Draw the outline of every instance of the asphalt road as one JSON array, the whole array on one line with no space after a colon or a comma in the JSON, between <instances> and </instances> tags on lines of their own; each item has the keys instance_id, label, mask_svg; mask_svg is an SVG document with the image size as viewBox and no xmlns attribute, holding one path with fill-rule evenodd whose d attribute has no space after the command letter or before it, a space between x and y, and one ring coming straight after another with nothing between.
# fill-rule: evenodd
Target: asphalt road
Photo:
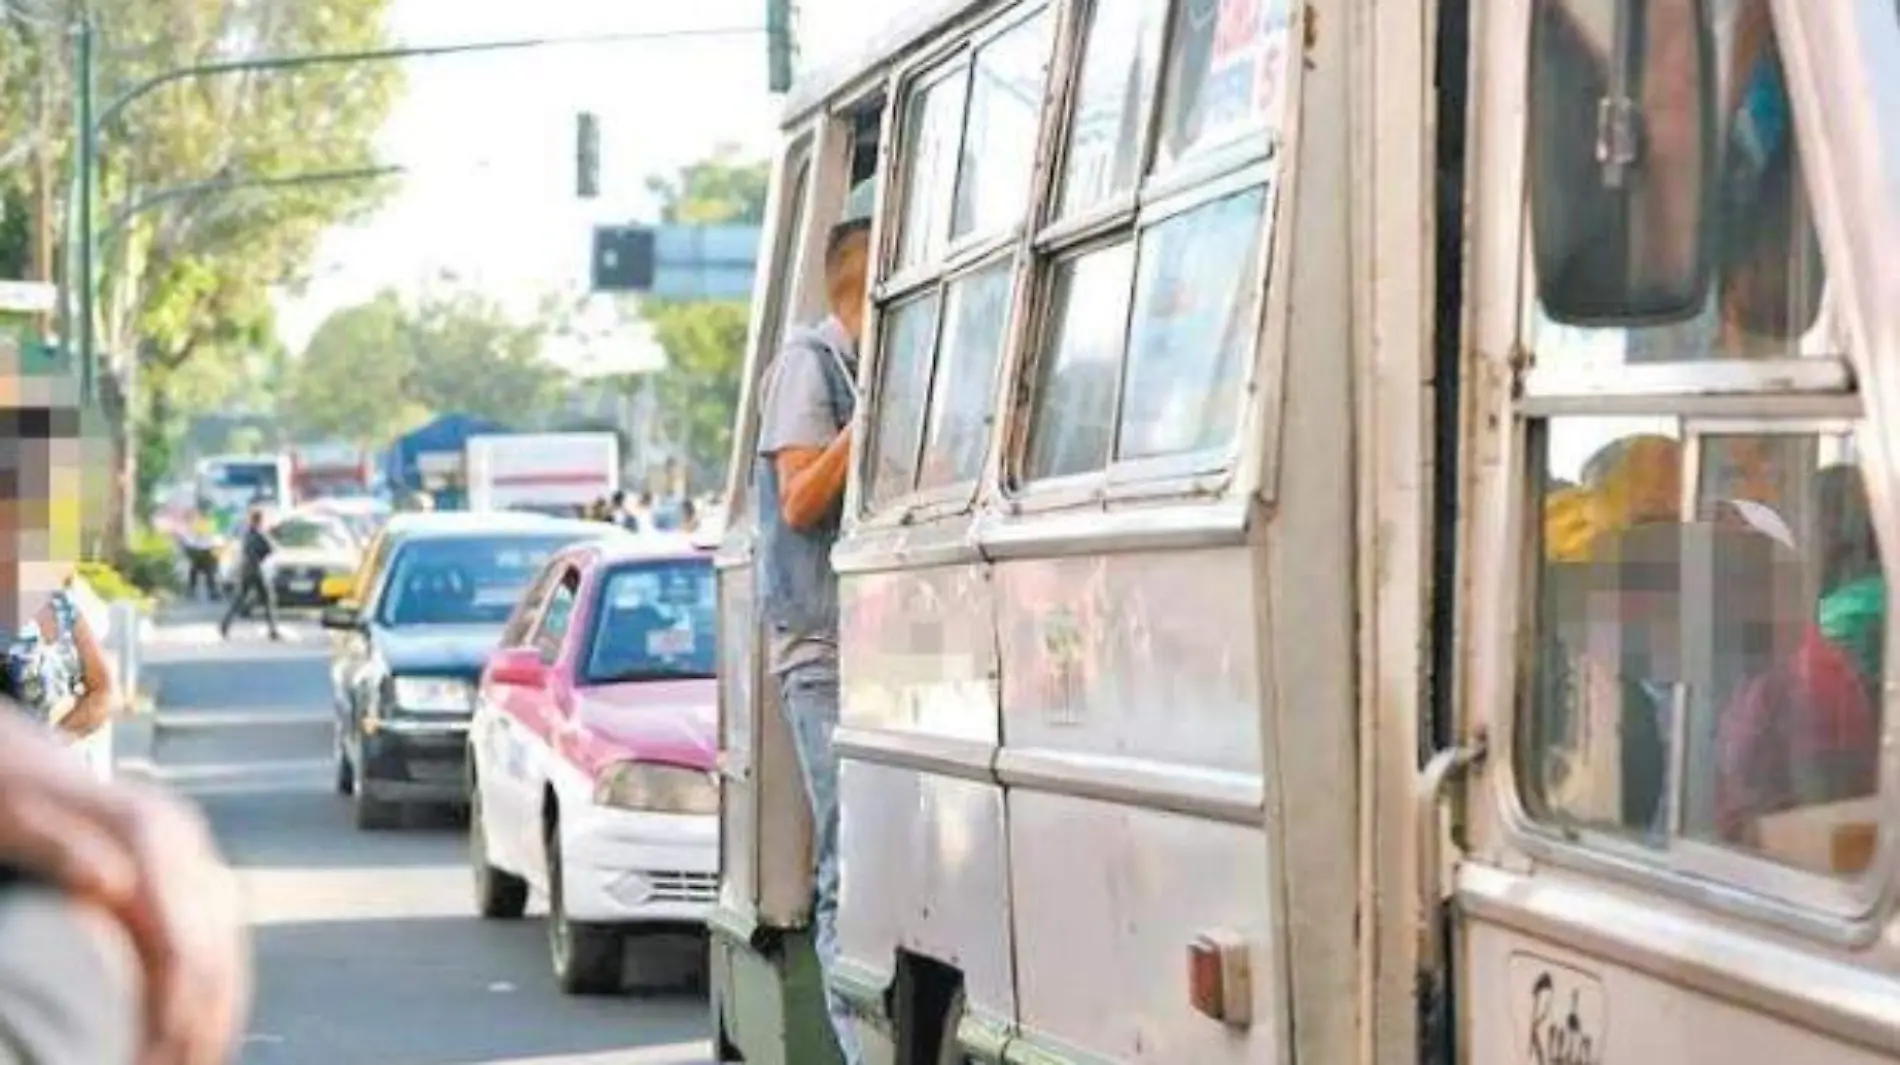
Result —
<instances>
[{"instance_id":1,"label":"asphalt road","mask_svg":"<svg viewBox=\"0 0 1900 1065\"><path fill-rule=\"evenodd\" d=\"M485 923L474 916L461 827L446 818L415 818L401 831L367 834L351 829L344 800L332 792L326 634L307 616L286 623L286 642L268 643L260 623L240 627L229 644L217 640L214 619L202 607L163 618L145 647L145 686L157 689L158 713L152 760L155 774L202 805L244 882L258 975L257 1002L240 1062L245 1065L693 1065L710 1061L703 992L640 988L621 998L579 999L562 996L552 983L541 921L533 909L523 922Z\"/></svg>"}]
</instances>

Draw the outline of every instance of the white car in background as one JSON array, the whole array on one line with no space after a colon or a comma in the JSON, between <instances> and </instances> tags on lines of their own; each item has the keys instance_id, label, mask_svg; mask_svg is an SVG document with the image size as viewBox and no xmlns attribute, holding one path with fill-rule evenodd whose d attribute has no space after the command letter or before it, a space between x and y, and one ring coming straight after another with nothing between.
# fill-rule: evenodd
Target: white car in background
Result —
<instances>
[{"instance_id":1,"label":"white car in background","mask_svg":"<svg viewBox=\"0 0 1900 1065\"><path fill-rule=\"evenodd\" d=\"M330 581L332 591L338 585L332 578L347 578L356 572L362 556L362 545L344 519L317 509L303 508L286 513L270 522L265 529L278 548L265 563L265 573L280 606L326 606L335 599L324 587ZM242 557L242 535L237 535L226 544L220 557L219 584L226 594L235 594Z\"/></svg>"}]
</instances>

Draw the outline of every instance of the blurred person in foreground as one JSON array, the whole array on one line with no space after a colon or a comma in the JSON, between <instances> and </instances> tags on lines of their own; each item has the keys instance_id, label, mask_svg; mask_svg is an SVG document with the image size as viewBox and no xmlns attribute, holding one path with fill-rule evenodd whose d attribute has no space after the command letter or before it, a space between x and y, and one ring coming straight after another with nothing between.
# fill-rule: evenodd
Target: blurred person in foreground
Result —
<instances>
[{"instance_id":1,"label":"blurred person in foreground","mask_svg":"<svg viewBox=\"0 0 1900 1065\"><path fill-rule=\"evenodd\" d=\"M843 218L831 231L823 260L830 314L818 324L792 332L764 377L757 459L760 525L759 599L771 632L771 668L781 690L780 706L792 733L812 815L815 871L814 940L821 967L830 974L838 958L836 915L840 880L838 766L832 739L839 711L837 578L829 557L840 530L856 400L854 381L866 294L871 188L868 181L851 192ZM828 979L824 990L845 1065L861 1061L848 1008L838 1000Z\"/></svg>"},{"instance_id":2,"label":"blurred person in foreground","mask_svg":"<svg viewBox=\"0 0 1900 1065\"><path fill-rule=\"evenodd\" d=\"M236 886L201 818L186 804L152 787L103 780L44 723L20 711L11 671L0 676L0 790L0 1063L11 1065L217 1065L230 1060L249 1005L250 972ZM0 632L14 633L42 617L77 552L82 441L71 378L23 375L16 346L0 335Z\"/></svg>"}]
</instances>

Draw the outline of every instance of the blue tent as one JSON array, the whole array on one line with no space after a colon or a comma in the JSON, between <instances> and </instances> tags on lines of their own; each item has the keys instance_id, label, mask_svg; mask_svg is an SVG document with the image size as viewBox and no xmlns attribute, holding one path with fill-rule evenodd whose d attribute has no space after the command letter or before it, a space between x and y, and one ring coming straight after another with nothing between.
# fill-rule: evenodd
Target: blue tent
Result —
<instances>
[{"instance_id":1,"label":"blue tent","mask_svg":"<svg viewBox=\"0 0 1900 1065\"><path fill-rule=\"evenodd\" d=\"M461 456L470 437L513 432L508 427L486 419L463 414L447 414L395 440L384 456L384 475L390 490L416 492L424 487L418 461L422 455L446 452ZM439 509L456 509L462 505L459 499L438 498L436 502Z\"/></svg>"}]
</instances>

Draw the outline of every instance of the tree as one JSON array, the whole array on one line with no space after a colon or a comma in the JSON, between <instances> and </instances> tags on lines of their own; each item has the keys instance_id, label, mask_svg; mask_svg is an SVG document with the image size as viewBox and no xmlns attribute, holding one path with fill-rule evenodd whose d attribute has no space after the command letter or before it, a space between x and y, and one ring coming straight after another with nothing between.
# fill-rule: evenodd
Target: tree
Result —
<instances>
[{"instance_id":1,"label":"tree","mask_svg":"<svg viewBox=\"0 0 1900 1065\"><path fill-rule=\"evenodd\" d=\"M667 354L668 364L654 382L661 411L697 485L717 483L725 470L743 368L750 309L744 301L680 301L646 300L638 311L653 324L656 340ZM674 224L759 224L763 221L769 184L769 164L742 159L729 145L708 159L687 166L673 179L653 178L648 186L663 197L662 218Z\"/></svg>"},{"instance_id":2,"label":"tree","mask_svg":"<svg viewBox=\"0 0 1900 1065\"><path fill-rule=\"evenodd\" d=\"M101 391L114 437L121 501L133 490L140 421L174 416L168 397L152 391L195 358L231 358L254 349L271 334L270 287L300 278L325 228L360 216L383 200L388 183L337 183L269 191L210 192L172 199L105 234L100 247L96 333L104 359ZM145 96L105 132L99 166L99 219L103 228L115 221L115 212L156 191L225 178L277 177L366 166L400 84L400 68L380 63L225 75L179 82ZM36 0L31 20L17 14L5 25L13 40L0 41L1 73L9 101L34 88L48 98L35 113L54 117L38 123L47 173L66 174L73 144L63 117L72 115L68 30L83 8L98 28L98 87L101 101L156 73L237 56L373 49L389 43L383 22L391 0L248 0ZM61 198L39 195L40 234L59 231L48 217L70 211ZM49 187L10 180L11 196ZM13 133L0 119L0 153Z\"/></svg>"},{"instance_id":3,"label":"tree","mask_svg":"<svg viewBox=\"0 0 1900 1065\"><path fill-rule=\"evenodd\" d=\"M304 438L342 439L364 446L381 445L439 413L464 413L519 427L536 426L556 412L569 383L563 373L541 357L544 340L558 323L543 316L523 324L512 319L493 301L470 291L439 288L407 303L389 291L362 305L339 310L318 327L305 351L286 366L281 408L285 420Z\"/></svg>"},{"instance_id":4,"label":"tree","mask_svg":"<svg viewBox=\"0 0 1900 1065\"><path fill-rule=\"evenodd\" d=\"M301 357L288 370L282 400L282 413L295 432L308 439L339 439L365 447L383 444L428 419L428 408L408 396L407 384L414 369L407 314L393 293L385 293L370 302L335 312L317 328Z\"/></svg>"},{"instance_id":5,"label":"tree","mask_svg":"<svg viewBox=\"0 0 1900 1065\"><path fill-rule=\"evenodd\" d=\"M705 225L732 224L763 224L771 171L766 163L745 158L737 145L721 144L711 157L688 165L671 178L656 176L648 179L647 188L661 200L661 220L668 224Z\"/></svg>"}]
</instances>

